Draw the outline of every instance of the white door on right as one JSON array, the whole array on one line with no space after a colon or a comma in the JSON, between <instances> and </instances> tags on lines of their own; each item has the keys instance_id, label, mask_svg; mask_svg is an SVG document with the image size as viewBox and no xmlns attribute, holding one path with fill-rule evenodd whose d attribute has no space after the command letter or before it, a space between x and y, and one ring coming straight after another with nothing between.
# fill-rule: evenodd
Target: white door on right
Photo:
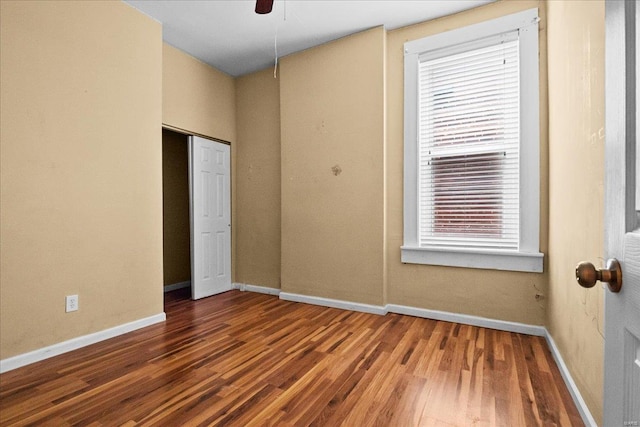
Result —
<instances>
[{"instance_id":1,"label":"white door on right","mask_svg":"<svg viewBox=\"0 0 640 427\"><path fill-rule=\"evenodd\" d=\"M191 234L192 290L192 299L199 299L227 291L231 289L231 229L230 186L230 149L228 145L196 136L189 136L189 143Z\"/></svg>"},{"instance_id":2,"label":"white door on right","mask_svg":"<svg viewBox=\"0 0 640 427\"><path fill-rule=\"evenodd\" d=\"M605 257L620 259L622 268L622 287L619 293L605 292L605 337L604 426L640 426L640 183L639 110L640 88L637 62L640 58L639 49L640 6L638 0L624 1L613 0L606 3L606 87L605 200Z\"/></svg>"}]
</instances>

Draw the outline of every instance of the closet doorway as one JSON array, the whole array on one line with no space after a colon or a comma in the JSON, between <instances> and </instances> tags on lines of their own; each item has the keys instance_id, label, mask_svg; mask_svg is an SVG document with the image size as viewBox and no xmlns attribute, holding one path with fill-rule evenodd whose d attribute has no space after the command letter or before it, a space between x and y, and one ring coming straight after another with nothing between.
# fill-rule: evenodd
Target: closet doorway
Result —
<instances>
[{"instance_id":1,"label":"closet doorway","mask_svg":"<svg viewBox=\"0 0 640 427\"><path fill-rule=\"evenodd\" d=\"M164 288L165 292L181 290L171 294L196 299L231 290L231 232L230 209L230 150L227 144L195 136L187 135L164 128L162 133L163 205L163 244Z\"/></svg>"}]
</instances>

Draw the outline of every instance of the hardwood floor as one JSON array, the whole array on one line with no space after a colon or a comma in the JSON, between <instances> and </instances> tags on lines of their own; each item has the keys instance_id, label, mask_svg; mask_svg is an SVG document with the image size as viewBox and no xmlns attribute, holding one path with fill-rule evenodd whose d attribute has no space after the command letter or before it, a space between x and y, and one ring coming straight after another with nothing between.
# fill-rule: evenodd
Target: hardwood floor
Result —
<instances>
[{"instance_id":1,"label":"hardwood floor","mask_svg":"<svg viewBox=\"0 0 640 427\"><path fill-rule=\"evenodd\" d=\"M169 293L165 305L167 323L159 324L0 375L0 425L111 426L161 425L288 426L487 426L583 425L543 338L393 314L381 316L289 302L262 294L234 291L195 302L180 298L182 290Z\"/></svg>"}]
</instances>

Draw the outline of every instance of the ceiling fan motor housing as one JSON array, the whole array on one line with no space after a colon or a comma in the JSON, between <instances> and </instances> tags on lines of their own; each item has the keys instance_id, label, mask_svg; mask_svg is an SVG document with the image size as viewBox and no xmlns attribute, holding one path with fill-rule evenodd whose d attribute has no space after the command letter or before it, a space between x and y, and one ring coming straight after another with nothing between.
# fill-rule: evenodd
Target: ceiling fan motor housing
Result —
<instances>
[{"instance_id":1,"label":"ceiling fan motor housing","mask_svg":"<svg viewBox=\"0 0 640 427\"><path fill-rule=\"evenodd\" d=\"M272 10L274 0L256 0L256 4L255 11L258 14L267 14L271 12Z\"/></svg>"}]
</instances>

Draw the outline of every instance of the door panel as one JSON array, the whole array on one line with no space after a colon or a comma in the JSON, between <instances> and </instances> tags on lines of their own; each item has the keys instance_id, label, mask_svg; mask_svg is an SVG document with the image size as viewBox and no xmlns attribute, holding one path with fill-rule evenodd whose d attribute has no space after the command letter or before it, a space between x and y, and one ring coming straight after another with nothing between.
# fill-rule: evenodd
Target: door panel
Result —
<instances>
[{"instance_id":1,"label":"door panel","mask_svg":"<svg viewBox=\"0 0 640 427\"><path fill-rule=\"evenodd\" d=\"M192 240L192 298L197 299L223 292L231 289L230 187L230 150L228 145L193 136L189 140L191 212Z\"/></svg>"},{"instance_id":2,"label":"door panel","mask_svg":"<svg viewBox=\"0 0 640 427\"><path fill-rule=\"evenodd\" d=\"M622 368L625 386L623 409L624 415L623 422L640 424L640 229L625 236L624 251L624 283L626 294L621 296L621 302L624 315L623 321L624 337L624 360Z\"/></svg>"},{"instance_id":3,"label":"door panel","mask_svg":"<svg viewBox=\"0 0 640 427\"><path fill-rule=\"evenodd\" d=\"M640 425L640 223L637 210L639 205L638 176L638 138L638 68L636 64L638 33L638 1L607 1L606 6L606 88L605 199L605 258L616 258L621 260L622 274L622 287L619 293L605 292L605 347L604 426Z\"/></svg>"}]
</instances>

